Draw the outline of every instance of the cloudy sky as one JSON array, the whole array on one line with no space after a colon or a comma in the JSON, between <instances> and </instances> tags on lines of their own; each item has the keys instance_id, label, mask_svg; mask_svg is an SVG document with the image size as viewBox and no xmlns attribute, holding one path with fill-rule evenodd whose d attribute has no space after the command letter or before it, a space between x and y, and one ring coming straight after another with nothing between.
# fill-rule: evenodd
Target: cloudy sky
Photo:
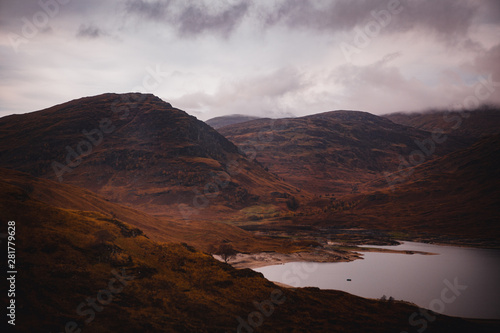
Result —
<instances>
[{"instance_id":1,"label":"cloudy sky","mask_svg":"<svg viewBox=\"0 0 500 333\"><path fill-rule=\"evenodd\" d=\"M500 103L500 0L490 0L192 0L0 0L0 116L38 110L76 98L104 93L137 91L152 93L203 120L216 116L239 113L266 116L303 115L338 109L362 110L377 114L433 108L453 108L480 103Z\"/></svg>"}]
</instances>

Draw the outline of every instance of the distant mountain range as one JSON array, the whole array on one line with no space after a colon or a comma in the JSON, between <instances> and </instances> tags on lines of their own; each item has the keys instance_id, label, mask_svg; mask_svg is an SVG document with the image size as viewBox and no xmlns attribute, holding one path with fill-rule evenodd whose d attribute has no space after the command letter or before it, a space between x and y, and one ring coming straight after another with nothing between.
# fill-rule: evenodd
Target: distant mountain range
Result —
<instances>
[{"instance_id":1,"label":"distant mountain range","mask_svg":"<svg viewBox=\"0 0 500 333\"><path fill-rule=\"evenodd\" d=\"M206 123L215 129L217 129L226 126L244 122L252 120L259 119L260 117L241 115L236 114L234 115L222 116L209 119L209 120L205 121Z\"/></svg>"},{"instance_id":2,"label":"distant mountain range","mask_svg":"<svg viewBox=\"0 0 500 333\"><path fill-rule=\"evenodd\" d=\"M419 151L426 141L431 138L431 133L408 126L397 124L387 119L364 112L352 111L334 111L303 117L274 120L262 119L226 126L218 129L219 132L244 150L248 142L252 142L254 147L251 151L263 165L289 183L313 193L341 195L359 191L365 188L369 181L376 179L384 173L396 170L401 163L400 157L408 158L413 151ZM445 142L435 146L431 156L424 156L425 160L439 156L470 145L474 139L450 134Z\"/></svg>"},{"instance_id":3,"label":"distant mountain range","mask_svg":"<svg viewBox=\"0 0 500 333\"><path fill-rule=\"evenodd\" d=\"M379 116L357 111L334 111L296 118L275 119L261 118L251 120L241 115L217 118L217 124L232 123L217 130L152 95L144 94L104 94L72 101L40 111L0 118L0 166L87 189L111 201L169 220L208 221L248 221L265 218L278 218L291 214L310 215L306 220L323 220L324 214L313 213L316 209L327 212L341 202L351 202L349 209L357 216L353 221L360 226L366 223L372 227L388 227L399 219L404 219L420 230L433 230L433 222L445 220L442 232L453 229L465 234L465 229L452 228L457 215L462 216L462 226L470 225L475 216L483 216L476 237L487 231L496 216L490 199L482 199L481 193L490 193L488 198L493 198L499 192L489 186L499 180L494 168L486 168L479 163L494 151L492 144L478 157L469 149L474 142L498 132L500 125L499 111L490 107L471 112L436 112ZM456 165L469 165L466 171L491 180L474 185L475 196L469 190L474 179L463 174L462 187L468 195L454 197L456 181L443 169L444 161L452 161ZM448 208L439 210L434 204L447 199ZM390 203L369 198L379 198L380 192L390 198ZM430 201L426 197L438 190L443 194ZM400 208L414 206L413 214L406 208L398 214ZM409 192L419 194L407 202ZM464 203L457 208L452 204L463 199ZM141 227L162 224L156 220ZM425 222L416 212L426 212ZM345 221L336 211L336 221ZM418 171L433 165L432 171Z\"/></svg>"},{"instance_id":4,"label":"distant mountain range","mask_svg":"<svg viewBox=\"0 0 500 333\"><path fill-rule=\"evenodd\" d=\"M486 136L500 133L500 113L498 108L493 106L483 106L475 110L453 111L432 111L416 113L396 113L385 115L384 117L396 123L431 132L441 129L443 133L456 135L476 139Z\"/></svg>"}]
</instances>

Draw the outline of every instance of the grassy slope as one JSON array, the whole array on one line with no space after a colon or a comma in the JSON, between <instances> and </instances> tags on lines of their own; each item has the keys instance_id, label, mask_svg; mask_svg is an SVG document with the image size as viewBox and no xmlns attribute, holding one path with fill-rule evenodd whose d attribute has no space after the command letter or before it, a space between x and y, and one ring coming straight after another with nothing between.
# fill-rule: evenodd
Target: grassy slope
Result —
<instances>
[{"instance_id":1,"label":"grassy slope","mask_svg":"<svg viewBox=\"0 0 500 333\"><path fill-rule=\"evenodd\" d=\"M500 132L500 109L497 107L486 107L488 106L472 111L459 112L455 111L434 111L418 113L394 113L383 116L398 124L409 126L419 129L429 131L440 129L446 133L475 138L480 138L484 136L496 134Z\"/></svg>"},{"instance_id":2,"label":"grassy slope","mask_svg":"<svg viewBox=\"0 0 500 333\"><path fill-rule=\"evenodd\" d=\"M147 238L138 230L123 222L109 217L101 213L66 209L50 205L34 199L26 191L26 184L0 181L0 218L4 222L15 218L18 278L16 286L17 321L16 332L61 332L67 323L73 321L85 332L235 332L238 325L237 316L246 318L254 309L253 301L261 302L268 299L274 290L281 290L286 300L276 308L273 315L265 319L257 332L398 332L409 329L408 318L417 308L401 303L389 304L357 297L342 292L313 289L281 289L266 280L259 274L249 270L237 270L187 246L176 244L158 243ZM96 315L90 322L84 322L90 316L78 314L76 308L89 297L95 298L101 290L109 289L108 283L113 277L113 270L122 271L133 277ZM440 316L425 332L478 332L480 327L463 320Z\"/></svg>"},{"instance_id":3,"label":"grassy slope","mask_svg":"<svg viewBox=\"0 0 500 333\"><path fill-rule=\"evenodd\" d=\"M274 120L268 119L260 119L228 126L217 130L244 150L250 141L252 148L249 152L256 154L257 160L291 184L315 194L333 193L337 196L351 193L355 185L361 192L367 183L381 176L382 172L396 170L399 164L399 155L406 156L418 148L415 141L422 141L430 137L430 133L394 123L386 119L365 112L349 111L332 111L304 117ZM442 155L467 145L466 141L450 137L446 144L436 147L436 155Z\"/></svg>"},{"instance_id":4,"label":"grassy slope","mask_svg":"<svg viewBox=\"0 0 500 333\"><path fill-rule=\"evenodd\" d=\"M409 177L401 179L401 183L394 184L394 192L390 188L386 180L382 178L372 184L378 191L365 194L354 195L347 199L358 203L351 209L329 213L327 220L338 224L355 225L371 228L377 228L389 230L426 232L446 236L456 236L496 240L500 239L500 213L498 209L500 205L500 172L498 166L500 162L500 134L483 139L465 150L458 151L415 167Z\"/></svg>"},{"instance_id":5,"label":"grassy slope","mask_svg":"<svg viewBox=\"0 0 500 333\"><path fill-rule=\"evenodd\" d=\"M115 202L129 205L148 213L180 217L178 204L186 204L192 208L198 194L208 193L210 203L203 209L194 209L194 218L223 215L227 218L242 208L254 205L257 201L275 204L285 210L285 199L271 196L272 192L298 193L297 189L264 170L259 164L244 158L233 144L208 125L152 95L138 94L104 94L72 101L43 110L26 114L0 118L0 166L29 173L35 176L56 180L56 173L53 168L53 161L66 165L67 149L87 151L88 138L82 131L95 132L100 128L107 133L93 134L92 139L95 143L90 153L81 157L81 163L62 173L62 180L66 183L89 189Z\"/></svg>"},{"instance_id":6,"label":"grassy slope","mask_svg":"<svg viewBox=\"0 0 500 333\"><path fill-rule=\"evenodd\" d=\"M207 250L224 242L232 244L238 251L247 252L281 250L281 242L263 237L257 237L252 234L241 229L224 223L207 221L201 221L194 219L188 221L172 219L150 215L134 209L108 201L89 191L78 187L31 176L27 174L11 170L0 168L0 177L4 183L18 186L24 191L25 195L47 204L65 209L81 211L93 211L101 214L110 221L119 220L130 224L141 229L153 240L165 242L185 242L201 250Z\"/></svg>"},{"instance_id":7,"label":"grassy slope","mask_svg":"<svg viewBox=\"0 0 500 333\"><path fill-rule=\"evenodd\" d=\"M212 118L204 122L215 129L230 125L244 122L252 120L258 119L261 117L234 114L236 115L231 115L223 116Z\"/></svg>"}]
</instances>

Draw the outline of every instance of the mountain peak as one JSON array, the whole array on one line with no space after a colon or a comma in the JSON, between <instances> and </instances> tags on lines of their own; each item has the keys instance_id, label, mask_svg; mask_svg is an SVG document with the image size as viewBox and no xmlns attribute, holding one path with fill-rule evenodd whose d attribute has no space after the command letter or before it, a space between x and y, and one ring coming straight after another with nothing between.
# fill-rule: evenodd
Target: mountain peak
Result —
<instances>
[{"instance_id":1,"label":"mountain peak","mask_svg":"<svg viewBox=\"0 0 500 333\"><path fill-rule=\"evenodd\" d=\"M155 213L178 212L177 204L193 205L199 193L215 190L214 186L219 186L215 195L207 192L212 202L233 207L249 205L258 198L269 198L268 202L283 201L274 198L271 193L294 193L295 189L264 170L258 163L246 159L231 142L205 123L151 94L130 93L122 94L109 93L75 100L36 112L0 119L0 166L26 172L35 176L56 180L86 188L117 202L135 205L146 211ZM241 170L236 174L231 172L235 165Z\"/></svg>"}]
</instances>

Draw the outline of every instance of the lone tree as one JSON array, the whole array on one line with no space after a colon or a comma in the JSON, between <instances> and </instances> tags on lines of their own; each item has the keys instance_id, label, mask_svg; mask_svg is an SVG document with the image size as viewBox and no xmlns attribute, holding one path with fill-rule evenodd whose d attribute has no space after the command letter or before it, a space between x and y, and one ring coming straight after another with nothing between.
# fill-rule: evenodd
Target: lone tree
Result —
<instances>
[{"instance_id":1,"label":"lone tree","mask_svg":"<svg viewBox=\"0 0 500 333\"><path fill-rule=\"evenodd\" d=\"M291 196L286 202L287 207L291 210L294 211L296 211L299 207L300 205L296 198L293 196Z\"/></svg>"},{"instance_id":2,"label":"lone tree","mask_svg":"<svg viewBox=\"0 0 500 333\"><path fill-rule=\"evenodd\" d=\"M231 244L221 244L215 253L216 254L221 256L221 257L225 262L226 263L232 258L236 257L237 252L234 249Z\"/></svg>"}]
</instances>

